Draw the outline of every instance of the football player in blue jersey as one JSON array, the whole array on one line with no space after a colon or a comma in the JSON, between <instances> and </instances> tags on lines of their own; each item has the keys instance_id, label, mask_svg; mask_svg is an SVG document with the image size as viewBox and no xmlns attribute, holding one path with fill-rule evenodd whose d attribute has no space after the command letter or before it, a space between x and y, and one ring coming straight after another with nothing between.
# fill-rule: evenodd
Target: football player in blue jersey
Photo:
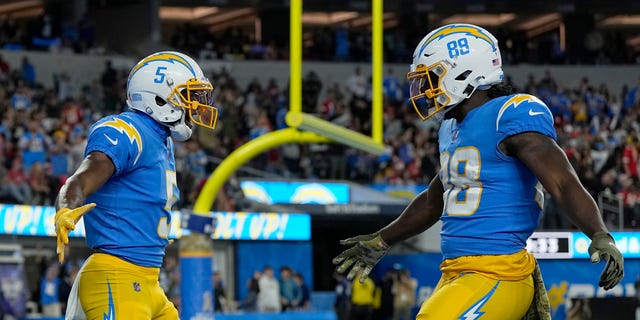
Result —
<instances>
[{"instance_id":1,"label":"football player in blue jersey","mask_svg":"<svg viewBox=\"0 0 640 320\"><path fill-rule=\"evenodd\" d=\"M596 204L579 181L564 152L557 144L552 114L544 103L533 95L512 94L508 87L502 85L503 75L500 53L496 38L481 27L465 24L441 26L424 37L415 50L408 78L410 82L411 102L421 119L434 119L442 123L439 130L440 172L431 182L428 189L413 200L397 219L377 232L344 240L342 244L353 245L334 259L341 274L351 268L348 279L363 269L362 278L366 276L392 245L422 232L441 219L442 276L432 295L422 305L416 319L522 319L526 314L549 320L548 303L535 258L525 250L526 241L537 226L541 212L543 195L541 185L562 205L570 218L592 240L589 250L592 262L607 261L598 283L606 290L613 288L623 278L623 259L600 216Z\"/></svg>"},{"instance_id":2,"label":"football player in blue jersey","mask_svg":"<svg viewBox=\"0 0 640 320\"><path fill-rule=\"evenodd\" d=\"M83 215L87 245L94 251L85 263L74 285L66 319L178 319L178 312L172 303L168 300L158 282L159 273L169 236L172 206L180 198L176 180L173 139L183 141L189 139L194 124L214 129L218 113L212 102L213 87L197 63L190 57L181 53L168 51L155 53L141 60L130 71L127 84L127 105L132 110L116 115L108 116L95 123L90 129L84 161L62 187L57 198L55 222L59 260L63 261L69 233Z\"/></svg>"}]
</instances>

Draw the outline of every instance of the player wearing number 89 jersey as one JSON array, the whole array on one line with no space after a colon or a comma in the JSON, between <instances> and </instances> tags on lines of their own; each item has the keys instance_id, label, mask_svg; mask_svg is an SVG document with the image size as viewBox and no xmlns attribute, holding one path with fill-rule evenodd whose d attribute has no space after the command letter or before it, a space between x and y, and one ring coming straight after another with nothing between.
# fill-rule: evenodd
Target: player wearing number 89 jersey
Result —
<instances>
[{"instance_id":1,"label":"player wearing number 89 jersey","mask_svg":"<svg viewBox=\"0 0 640 320\"><path fill-rule=\"evenodd\" d=\"M442 277L431 295L421 307L416 320L437 319L479 319L483 320L550 319L549 306L543 282L534 257L526 251L526 240L536 228L542 205L542 194L538 182L554 197L573 221L592 241L589 250L592 262L598 262L601 257L608 261L598 284L607 290L618 284L624 275L622 257L600 216L594 201L582 186L561 148L556 144L553 117L547 107L536 97L525 94L513 94L511 88L501 84L503 78L502 63L497 41L489 32L477 26L466 24L454 24L437 28L424 37L415 50L408 77L410 81L410 101L422 120L431 119L441 123L439 132L440 174L431 181L428 189L417 196L396 220L373 234L359 236L343 241L354 246L335 257L334 263L339 264L338 273L352 267L348 279L362 270L362 280L391 245L424 231L442 219L441 246L444 259L440 266Z\"/></svg>"},{"instance_id":2,"label":"player wearing number 89 jersey","mask_svg":"<svg viewBox=\"0 0 640 320\"><path fill-rule=\"evenodd\" d=\"M194 59L177 52L159 52L144 58L131 69L127 85L127 103L131 111L105 117L94 124L90 130L84 159L77 171L70 177L60 191L56 205L58 209L55 218L59 259L63 261L69 232L84 214L87 245L95 251L84 264L73 286L66 313L66 319L126 319L143 320L158 319L169 320L178 319L177 310L167 298L158 282L159 268L162 263L170 229L172 205L180 198L176 178L173 139L184 141L190 137L193 124L213 129L218 113L211 100L213 88Z\"/></svg>"}]
</instances>

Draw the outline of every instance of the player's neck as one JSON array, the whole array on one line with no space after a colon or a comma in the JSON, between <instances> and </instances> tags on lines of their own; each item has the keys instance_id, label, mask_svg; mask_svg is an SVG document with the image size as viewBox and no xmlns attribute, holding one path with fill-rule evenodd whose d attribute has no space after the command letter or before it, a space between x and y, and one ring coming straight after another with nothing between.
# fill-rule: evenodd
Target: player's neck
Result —
<instances>
[{"instance_id":1,"label":"player's neck","mask_svg":"<svg viewBox=\"0 0 640 320\"><path fill-rule=\"evenodd\" d=\"M481 106L491 99L487 95L486 91L476 91L469 98L462 102L459 106L454 109L458 110L451 110L455 112L453 113L451 118L455 118L458 123L461 123L469 112L474 109Z\"/></svg>"}]
</instances>

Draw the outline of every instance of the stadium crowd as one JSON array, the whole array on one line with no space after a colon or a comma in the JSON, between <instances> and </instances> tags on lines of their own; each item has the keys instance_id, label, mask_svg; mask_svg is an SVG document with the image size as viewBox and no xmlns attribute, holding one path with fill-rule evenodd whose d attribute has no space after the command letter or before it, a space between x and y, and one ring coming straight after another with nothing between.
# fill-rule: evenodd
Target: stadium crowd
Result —
<instances>
[{"instance_id":1,"label":"stadium crowd","mask_svg":"<svg viewBox=\"0 0 640 320\"><path fill-rule=\"evenodd\" d=\"M126 48L116 48L97 41L95 23L88 15L75 20L60 15L55 12L46 11L34 18L16 18L10 14L0 15L0 47L12 50L33 50L90 54L120 53L127 54ZM639 63L640 55L628 47L623 33L615 30L600 30L593 35L608 45L570 51L563 50L558 34L550 33L529 40L520 32L502 28L493 31L503 49L503 60L509 64L527 63L548 64L600 64ZM259 41L255 34L242 27L232 27L213 32L189 21L174 28L172 32L164 35L162 42L200 59L247 60L288 60L288 44L277 40ZM368 25L356 26L348 22L329 26L305 26L305 43L303 55L305 59L320 61L370 61L371 35ZM385 61L403 63L423 34L420 28L401 26L385 29L383 48Z\"/></svg>"},{"instance_id":2,"label":"stadium crowd","mask_svg":"<svg viewBox=\"0 0 640 320\"><path fill-rule=\"evenodd\" d=\"M65 73L56 76L54 88L42 87L36 79L37 71L25 56L20 66L10 66L0 58L0 178L3 182L0 188L1 202L41 205L52 205L59 186L82 158L88 128L94 121L107 114L124 111L126 70L116 70L107 60L99 81L91 83L76 83ZM631 84L619 92L611 92L605 84L595 84L585 77L574 87L558 84L549 70L542 79L529 78L528 82L519 86L511 83L517 90L537 95L548 105L554 115L559 144L564 148L581 179L595 198L601 195L621 198L625 208L625 223L627 227L637 227L640 222L639 157L638 131L640 127L638 84ZM247 165L268 175L284 178L317 179L345 179L358 182L401 185L412 184L426 184L439 170L437 129L432 121L421 122L407 101L407 84L388 69L384 79L384 139L389 151L381 157L372 156L338 144L324 145L288 145L265 152ZM244 87L239 86L231 75L224 71L210 75L216 88L216 100L221 113L217 134L211 135L199 130L190 141L178 144L176 155L182 198L178 206L187 207L192 204L206 176L217 165L210 159L222 159L242 144L268 132L286 127L284 119L288 108L288 95L286 85L272 80L262 84L256 80ZM303 110L342 126L365 133L370 132L370 104L371 92L368 75L357 67L351 76L340 83L323 83L312 70L303 77ZM218 209L232 210L244 202L235 177L219 196ZM558 213L553 201L547 201L544 219L544 228L567 228L571 225Z\"/></svg>"}]
</instances>

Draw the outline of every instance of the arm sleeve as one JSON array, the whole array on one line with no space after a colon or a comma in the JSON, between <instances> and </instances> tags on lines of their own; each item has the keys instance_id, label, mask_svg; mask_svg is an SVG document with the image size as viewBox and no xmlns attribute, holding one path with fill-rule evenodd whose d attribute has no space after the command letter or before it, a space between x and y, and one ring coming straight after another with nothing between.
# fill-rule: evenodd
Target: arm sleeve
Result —
<instances>
[{"instance_id":1,"label":"arm sleeve","mask_svg":"<svg viewBox=\"0 0 640 320\"><path fill-rule=\"evenodd\" d=\"M525 132L537 132L556 140L557 136L554 126L554 121L552 113L543 102L536 98L532 97L532 100L528 100L515 105L502 106L496 121L496 129L499 142L513 135Z\"/></svg>"},{"instance_id":2,"label":"arm sleeve","mask_svg":"<svg viewBox=\"0 0 640 320\"><path fill-rule=\"evenodd\" d=\"M94 126L90 131L88 138L87 146L85 150L85 157L92 152L97 151L104 153L111 159L115 167L114 176L120 175L121 173L126 172L133 167L134 160L136 156L136 151L134 146L131 142L126 134L112 127L104 126Z\"/></svg>"}]
</instances>

